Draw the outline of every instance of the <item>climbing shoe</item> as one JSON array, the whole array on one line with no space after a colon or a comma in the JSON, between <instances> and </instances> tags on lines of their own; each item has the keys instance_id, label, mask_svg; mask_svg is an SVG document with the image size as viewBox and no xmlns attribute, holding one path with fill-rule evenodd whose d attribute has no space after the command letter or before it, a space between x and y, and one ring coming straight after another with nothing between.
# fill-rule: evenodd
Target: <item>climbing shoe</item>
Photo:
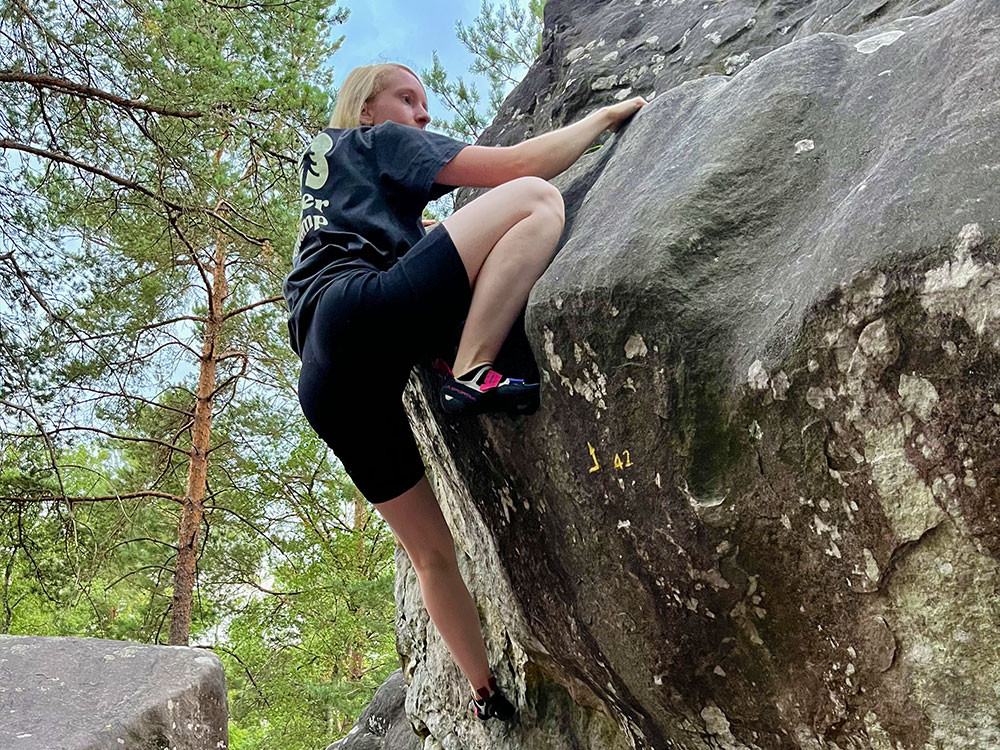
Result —
<instances>
[{"instance_id":1,"label":"climbing shoe","mask_svg":"<svg viewBox=\"0 0 1000 750\"><path fill-rule=\"evenodd\" d=\"M470 709L476 717L484 721L492 718L496 718L502 721L508 721L515 715L516 709L503 695L498 688L495 678L491 676L489 680L489 686L478 689L477 696L470 701Z\"/></svg>"},{"instance_id":2,"label":"climbing shoe","mask_svg":"<svg viewBox=\"0 0 1000 750\"><path fill-rule=\"evenodd\" d=\"M523 380L503 376L485 364L462 376L455 376L444 362L438 360L434 366L441 372L447 371L447 378L439 391L440 403L445 412L454 415L505 412L513 415L534 413L539 408L540 383L527 383Z\"/></svg>"}]
</instances>

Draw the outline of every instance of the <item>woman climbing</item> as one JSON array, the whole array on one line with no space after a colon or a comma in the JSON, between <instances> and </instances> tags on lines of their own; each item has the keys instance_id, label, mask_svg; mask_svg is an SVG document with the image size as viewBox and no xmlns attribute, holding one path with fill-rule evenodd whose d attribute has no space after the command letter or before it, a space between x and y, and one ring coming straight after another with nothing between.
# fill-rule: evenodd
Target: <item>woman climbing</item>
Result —
<instances>
[{"instance_id":1,"label":"woman climbing","mask_svg":"<svg viewBox=\"0 0 1000 750\"><path fill-rule=\"evenodd\" d=\"M537 407L539 384L506 377L490 367L535 283L550 262L565 224L560 192L546 181L570 167L603 129L614 130L646 103L639 97L598 110L574 124L509 147L474 146L423 129L430 121L424 88L409 67L390 63L354 68L344 81L329 126L313 140L302 160L301 224L292 270L284 281L291 346L300 358L299 399L308 423L336 454L354 483L386 520L415 568L425 608L473 690L472 712L480 718L510 719L516 713L491 674L477 610L459 571L453 539L430 486L402 404L402 393L412 365L448 347L464 318L455 361L439 394L442 408L451 415L490 412L529 413ZM426 232L421 216L425 205L458 186L493 188Z\"/></svg>"}]
</instances>

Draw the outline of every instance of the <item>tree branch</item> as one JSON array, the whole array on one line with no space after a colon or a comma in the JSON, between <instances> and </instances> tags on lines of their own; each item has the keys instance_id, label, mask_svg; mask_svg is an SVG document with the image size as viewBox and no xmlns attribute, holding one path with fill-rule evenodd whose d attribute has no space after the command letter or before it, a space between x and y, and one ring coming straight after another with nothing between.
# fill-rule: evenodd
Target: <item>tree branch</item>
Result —
<instances>
[{"instance_id":1,"label":"tree branch","mask_svg":"<svg viewBox=\"0 0 1000 750\"><path fill-rule=\"evenodd\" d=\"M284 301L284 296L276 296L267 299L258 301L254 303L249 304L226 313L222 317L223 322L229 318L247 311L256 307L275 302Z\"/></svg>"},{"instance_id":2,"label":"tree branch","mask_svg":"<svg viewBox=\"0 0 1000 750\"><path fill-rule=\"evenodd\" d=\"M184 503L183 498L169 493L148 490L129 493L102 496L80 497L70 497L57 495L42 497L0 497L0 501L15 503L36 503L52 501L64 501L73 503L92 502L98 502L112 500L118 500L141 497L158 497L172 500L180 504Z\"/></svg>"},{"instance_id":3,"label":"tree branch","mask_svg":"<svg viewBox=\"0 0 1000 750\"><path fill-rule=\"evenodd\" d=\"M145 438L119 435L96 428L77 426L55 428L45 433L40 434L10 433L6 434L12 437L33 438L44 437L49 434L74 430L89 431L108 436L115 439L136 442L146 442L161 446L190 457L190 452L177 447L166 442L151 438ZM1 400L0 404L13 406Z\"/></svg>"},{"instance_id":4,"label":"tree branch","mask_svg":"<svg viewBox=\"0 0 1000 750\"><path fill-rule=\"evenodd\" d=\"M58 92L70 94L107 101L120 107L136 110L140 110L172 117L188 119L202 118L203 113L199 111L172 110L133 99L127 99L96 88L76 83L68 80L46 75L34 74L12 69L0 70L0 82L26 83L37 88L48 88Z\"/></svg>"},{"instance_id":5,"label":"tree branch","mask_svg":"<svg viewBox=\"0 0 1000 750\"><path fill-rule=\"evenodd\" d=\"M0 149L14 149L45 158L51 161L71 165L83 170L103 177L121 186L135 190L151 198L176 211L185 212L185 208L162 197L157 195L138 183L127 180L97 167L89 165L67 156L43 149L6 139L0 139Z\"/></svg>"}]
</instances>

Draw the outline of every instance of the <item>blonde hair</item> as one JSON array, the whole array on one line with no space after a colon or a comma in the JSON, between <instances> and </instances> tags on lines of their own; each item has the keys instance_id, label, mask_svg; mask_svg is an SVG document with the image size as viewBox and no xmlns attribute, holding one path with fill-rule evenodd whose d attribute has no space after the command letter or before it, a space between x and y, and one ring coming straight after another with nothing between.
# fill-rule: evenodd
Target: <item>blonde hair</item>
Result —
<instances>
[{"instance_id":1,"label":"blonde hair","mask_svg":"<svg viewBox=\"0 0 1000 750\"><path fill-rule=\"evenodd\" d=\"M409 68L404 65L396 63L381 63L354 68L345 79L338 93L337 102L332 114L329 127L343 129L354 128L360 126L360 112L365 103L386 89L386 80L393 68L400 68L409 72L419 81L419 77Z\"/></svg>"}]
</instances>

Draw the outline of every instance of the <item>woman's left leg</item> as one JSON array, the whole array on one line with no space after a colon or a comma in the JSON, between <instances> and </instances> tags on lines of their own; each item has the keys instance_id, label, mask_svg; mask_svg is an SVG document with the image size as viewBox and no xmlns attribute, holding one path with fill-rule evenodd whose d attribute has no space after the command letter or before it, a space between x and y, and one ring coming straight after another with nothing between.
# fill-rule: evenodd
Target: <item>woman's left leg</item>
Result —
<instances>
[{"instance_id":1,"label":"woman's left leg","mask_svg":"<svg viewBox=\"0 0 1000 750\"><path fill-rule=\"evenodd\" d=\"M428 481L426 475L412 488L392 500L372 504L385 519L402 545L417 573L424 605L456 662L468 680L474 694L489 683L490 668L477 609L459 570L452 536Z\"/></svg>"}]
</instances>

